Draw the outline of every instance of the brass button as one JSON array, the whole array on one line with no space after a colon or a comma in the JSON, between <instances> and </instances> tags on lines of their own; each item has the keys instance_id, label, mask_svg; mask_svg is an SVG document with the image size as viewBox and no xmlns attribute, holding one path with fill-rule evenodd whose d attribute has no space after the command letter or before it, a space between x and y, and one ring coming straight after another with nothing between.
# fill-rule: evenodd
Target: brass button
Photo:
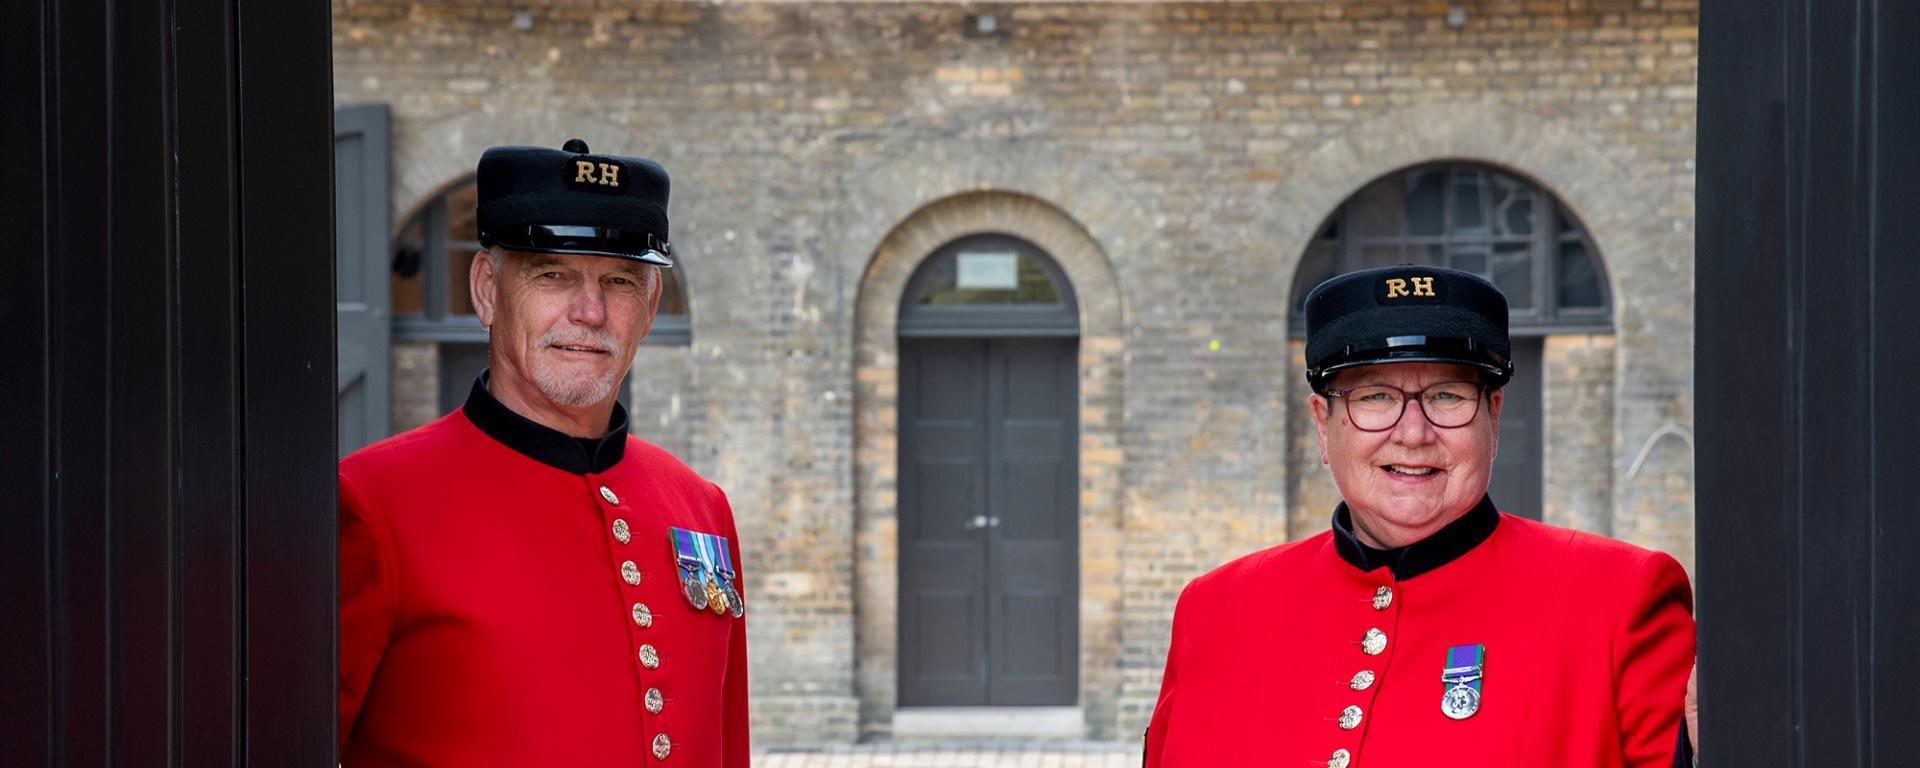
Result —
<instances>
[{"instance_id":1,"label":"brass button","mask_svg":"<svg viewBox=\"0 0 1920 768\"><path fill-rule=\"evenodd\" d=\"M660 714L664 707L664 698L658 688L650 688L645 695L645 706L648 713L656 715Z\"/></svg>"},{"instance_id":2,"label":"brass button","mask_svg":"<svg viewBox=\"0 0 1920 768\"><path fill-rule=\"evenodd\" d=\"M657 669L660 665L660 659L657 650L649 644L643 644L638 651L638 657L641 665L647 669L652 670Z\"/></svg>"},{"instance_id":3,"label":"brass button","mask_svg":"<svg viewBox=\"0 0 1920 768\"><path fill-rule=\"evenodd\" d=\"M641 582L643 576L633 561L624 561L621 566L621 574L624 581L628 584L634 586L638 586Z\"/></svg>"},{"instance_id":4,"label":"brass button","mask_svg":"<svg viewBox=\"0 0 1920 768\"><path fill-rule=\"evenodd\" d=\"M628 544L631 539L630 527L624 519L615 519L612 525L613 538L621 544Z\"/></svg>"},{"instance_id":5,"label":"brass button","mask_svg":"<svg viewBox=\"0 0 1920 768\"><path fill-rule=\"evenodd\" d=\"M1384 651L1388 640L1386 634L1377 628L1370 628L1362 640L1363 651L1369 655L1378 655Z\"/></svg>"},{"instance_id":6,"label":"brass button","mask_svg":"<svg viewBox=\"0 0 1920 768\"><path fill-rule=\"evenodd\" d=\"M649 608L644 603L635 603L631 610L633 620L640 628L647 628L651 626L653 622L653 618Z\"/></svg>"},{"instance_id":7,"label":"brass button","mask_svg":"<svg viewBox=\"0 0 1920 768\"><path fill-rule=\"evenodd\" d=\"M616 506L620 504L620 498L608 487L604 485L599 487L599 492L602 498L608 503Z\"/></svg>"},{"instance_id":8,"label":"brass button","mask_svg":"<svg viewBox=\"0 0 1920 768\"><path fill-rule=\"evenodd\" d=\"M1375 682L1375 673L1370 670L1362 670L1354 675L1350 682L1350 689L1357 691L1362 691L1367 689Z\"/></svg>"},{"instance_id":9,"label":"brass button","mask_svg":"<svg viewBox=\"0 0 1920 768\"><path fill-rule=\"evenodd\" d=\"M1351 754L1345 749L1338 749L1330 755L1328 763L1328 768L1348 768L1351 763Z\"/></svg>"},{"instance_id":10,"label":"brass button","mask_svg":"<svg viewBox=\"0 0 1920 768\"><path fill-rule=\"evenodd\" d=\"M671 742L667 735L663 734L657 734L653 741L652 750L656 759L661 760L665 760L671 752Z\"/></svg>"},{"instance_id":11,"label":"brass button","mask_svg":"<svg viewBox=\"0 0 1920 768\"><path fill-rule=\"evenodd\" d=\"M1350 705L1343 710L1340 716L1338 723L1339 728L1346 730L1353 730L1359 725L1363 716L1363 712L1359 706Z\"/></svg>"},{"instance_id":12,"label":"brass button","mask_svg":"<svg viewBox=\"0 0 1920 768\"><path fill-rule=\"evenodd\" d=\"M1384 611L1389 607L1393 599L1393 593L1392 589L1386 586L1379 586L1373 595L1372 606L1376 611Z\"/></svg>"}]
</instances>

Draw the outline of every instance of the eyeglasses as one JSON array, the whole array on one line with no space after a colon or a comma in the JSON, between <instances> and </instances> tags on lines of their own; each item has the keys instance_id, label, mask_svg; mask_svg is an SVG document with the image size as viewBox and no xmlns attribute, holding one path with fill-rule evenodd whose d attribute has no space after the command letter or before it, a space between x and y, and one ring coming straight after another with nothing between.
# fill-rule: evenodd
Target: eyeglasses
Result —
<instances>
[{"instance_id":1,"label":"eyeglasses","mask_svg":"<svg viewBox=\"0 0 1920 768\"><path fill-rule=\"evenodd\" d=\"M1345 401L1350 419L1356 428L1369 432L1382 432L1393 428L1404 417L1406 401L1415 400L1425 417L1436 428L1456 428L1465 426L1476 417L1483 388L1479 382L1454 381L1436 383L1416 391L1409 391L1387 385L1367 385L1329 392L1328 396Z\"/></svg>"}]
</instances>

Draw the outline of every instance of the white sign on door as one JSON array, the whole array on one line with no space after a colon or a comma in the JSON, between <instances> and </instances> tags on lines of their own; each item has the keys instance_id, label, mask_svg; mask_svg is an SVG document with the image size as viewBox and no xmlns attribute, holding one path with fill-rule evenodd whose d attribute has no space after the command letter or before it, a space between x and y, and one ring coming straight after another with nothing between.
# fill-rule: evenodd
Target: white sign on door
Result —
<instances>
[{"instance_id":1,"label":"white sign on door","mask_svg":"<svg viewBox=\"0 0 1920 768\"><path fill-rule=\"evenodd\" d=\"M1012 290L1018 288L1018 255L1011 252L963 252L957 256L957 289Z\"/></svg>"}]
</instances>

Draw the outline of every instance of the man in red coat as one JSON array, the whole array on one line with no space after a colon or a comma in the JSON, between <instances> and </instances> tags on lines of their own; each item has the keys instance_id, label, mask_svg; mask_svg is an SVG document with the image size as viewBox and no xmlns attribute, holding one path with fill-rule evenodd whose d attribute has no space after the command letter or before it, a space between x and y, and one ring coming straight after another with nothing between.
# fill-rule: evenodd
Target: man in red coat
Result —
<instances>
[{"instance_id":1,"label":"man in red coat","mask_svg":"<svg viewBox=\"0 0 1920 768\"><path fill-rule=\"evenodd\" d=\"M340 463L340 755L345 766L421 765L530 766L748 766L746 647L738 540L731 512L721 490L657 447L633 437L615 394L653 320L671 250L667 242L668 176L645 159L594 155L576 138L563 148L499 147L483 154L477 172L480 251L471 262L470 285L478 320L489 329L490 370L478 378L464 406L435 422L360 450Z\"/></svg>"},{"instance_id":2,"label":"man in red coat","mask_svg":"<svg viewBox=\"0 0 1920 768\"><path fill-rule=\"evenodd\" d=\"M1308 295L1306 360L1321 454L1343 496L1327 532L1238 559L1191 582L1177 604L1163 682L1146 737L1146 766L1173 768L1252 765L1316 768L1471 766L1566 768L1669 765L1673 762L1694 645L1690 590L1682 567L1666 554L1501 513L1485 492L1495 451L1503 385L1512 377L1506 300L1480 276L1449 269L1401 266L1350 273L1325 282Z\"/></svg>"}]
</instances>

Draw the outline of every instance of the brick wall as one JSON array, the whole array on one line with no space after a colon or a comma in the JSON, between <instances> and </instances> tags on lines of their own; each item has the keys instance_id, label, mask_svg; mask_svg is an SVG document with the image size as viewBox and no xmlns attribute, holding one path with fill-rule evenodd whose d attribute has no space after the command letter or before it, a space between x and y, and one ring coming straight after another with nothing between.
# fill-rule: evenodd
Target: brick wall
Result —
<instances>
[{"instance_id":1,"label":"brick wall","mask_svg":"<svg viewBox=\"0 0 1920 768\"><path fill-rule=\"evenodd\" d=\"M1156 692L1172 603L1185 581L1215 563L1324 525L1325 475L1298 431L1303 401L1285 319L1295 263L1320 219L1368 180L1412 163L1454 157L1503 165L1543 184L1582 217L1608 264L1617 332L1601 340L1549 344L1548 427L1581 421L1577 450L1548 453L1549 479L1579 475L1587 485L1548 490L1550 516L1692 557L1691 336L1696 4L1690 1L1459 2L1465 24L1449 27L1446 2L841 3L335 0L335 80L339 104L382 101L394 105L395 208L401 215L495 144L588 140L595 150L650 155L674 173L673 236L689 284L694 343L661 364L687 385L665 427L675 448L731 493L747 553L758 742L838 741L886 731L885 648L866 574L891 529L871 514L892 501L860 473L858 425L888 427L859 389L892 383L864 378L859 303L884 242L918 211L988 189L1038 201L1084 232L1110 275L1106 296L1080 296L1113 305L1117 330L1097 348L1112 362L1097 405L1116 420L1099 481L1111 485L1111 531L1083 545L1083 618L1104 628L1083 640L1089 733L1100 738L1138 733ZM674 403L657 393L636 400L636 424L647 423ZM1555 410L1555 398L1605 396L1605 410Z\"/></svg>"}]
</instances>

